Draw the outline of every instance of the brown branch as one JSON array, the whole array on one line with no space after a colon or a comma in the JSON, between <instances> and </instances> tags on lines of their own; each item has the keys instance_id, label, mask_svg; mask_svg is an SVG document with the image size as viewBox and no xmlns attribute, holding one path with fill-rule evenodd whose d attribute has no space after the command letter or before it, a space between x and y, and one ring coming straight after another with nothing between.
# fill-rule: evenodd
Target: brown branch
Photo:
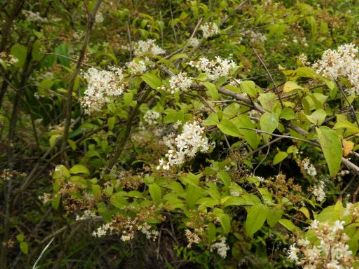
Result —
<instances>
[{"instance_id":1,"label":"brown branch","mask_svg":"<svg viewBox=\"0 0 359 269\"><path fill-rule=\"evenodd\" d=\"M130 135L134 124L134 120L141 104L145 102L152 89L147 89L143 94L138 101L136 106L132 111L127 121L126 128L124 133L119 133L116 140L116 146L113 153L106 166L104 172L108 172L111 170L118 160L118 159L122 153Z\"/></svg>"},{"instance_id":2,"label":"brown branch","mask_svg":"<svg viewBox=\"0 0 359 269\"><path fill-rule=\"evenodd\" d=\"M69 86L67 95L67 99L65 113L64 132L62 142L62 149L64 153L64 158L66 155L64 150L66 147L67 141L68 139L71 122L72 98L73 92L76 79L80 71L82 64L84 60L88 45L90 39L90 35L94 25L95 21L95 17L98 10L103 0L97 0L92 12L88 14L86 33L85 34L84 40L75 69L72 75Z\"/></svg>"}]
</instances>

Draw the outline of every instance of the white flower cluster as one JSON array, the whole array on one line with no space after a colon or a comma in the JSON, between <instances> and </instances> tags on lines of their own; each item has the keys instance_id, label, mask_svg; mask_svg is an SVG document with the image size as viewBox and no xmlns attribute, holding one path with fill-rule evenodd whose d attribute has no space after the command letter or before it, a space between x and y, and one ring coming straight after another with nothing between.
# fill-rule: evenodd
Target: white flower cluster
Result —
<instances>
[{"instance_id":1,"label":"white flower cluster","mask_svg":"<svg viewBox=\"0 0 359 269\"><path fill-rule=\"evenodd\" d=\"M201 241L199 236L194 232L193 232L188 229L185 230L185 235L188 243L187 246L187 248L191 248L192 246L192 244L199 244L200 242Z\"/></svg>"},{"instance_id":2,"label":"white flower cluster","mask_svg":"<svg viewBox=\"0 0 359 269\"><path fill-rule=\"evenodd\" d=\"M308 175L313 177L317 175L317 172L315 166L310 162L309 158L305 158L302 162L303 168Z\"/></svg>"},{"instance_id":3,"label":"white flower cluster","mask_svg":"<svg viewBox=\"0 0 359 269\"><path fill-rule=\"evenodd\" d=\"M352 266L354 261L352 253L349 249L348 242L350 238L344 233L344 221L337 220L331 225L314 220L309 228L310 231L313 231L319 243L315 244L311 243L309 240L301 238L295 244L291 245L288 251L288 258L301 267L310 269L311 268L315 269L319 268L334 269L346 269L353 268Z\"/></svg>"},{"instance_id":4,"label":"white flower cluster","mask_svg":"<svg viewBox=\"0 0 359 269\"><path fill-rule=\"evenodd\" d=\"M95 22L100 24L101 23L104 21L104 18L102 13L101 12L97 12L96 16L95 17Z\"/></svg>"},{"instance_id":5,"label":"white flower cluster","mask_svg":"<svg viewBox=\"0 0 359 269\"><path fill-rule=\"evenodd\" d=\"M131 61L132 62L127 63L128 70L130 74L137 75L143 74L147 69L146 60L148 60L147 56L144 60L136 58Z\"/></svg>"},{"instance_id":6,"label":"white flower cluster","mask_svg":"<svg viewBox=\"0 0 359 269\"><path fill-rule=\"evenodd\" d=\"M0 55L0 63L4 63L6 65L13 65L15 64L20 60L14 56L10 54L8 54L5 52L1 52Z\"/></svg>"},{"instance_id":7,"label":"white flower cluster","mask_svg":"<svg viewBox=\"0 0 359 269\"><path fill-rule=\"evenodd\" d=\"M326 195L326 194L324 190L325 189L325 185L324 181L320 181L319 183L315 185L312 192L318 202L322 202L325 199Z\"/></svg>"},{"instance_id":8,"label":"white flower cluster","mask_svg":"<svg viewBox=\"0 0 359 269\"><path fill-rule=\"evenodd\" d=\"M150 240L154 241L158 238L159 232L156 230L151 229L152 227L147 223L143 223L142 225L138 225L137 229L145 235L148 240Z\"/></svg>"},{"instance_id":9,"label":"white flower cluster","mask_svg":"<svg viewBox=\"0 0 359 269\"><path fill-rule=\"evenodd\" d=\"M144 40L146 41L141 40L134 44L134 52L135 56L139 57L141 56L152 55L152 56L164 54L165 52L165 50L164 50L157 45L155 44L155 40L151 39Z\"/></svg>"},{"instance_id":10,"label":"white flower cluster","mask_svg":"<svg viewBox=\"0 0 359 269\"><path fill-rule=\"evenodd\" d=\"M310 61L309 63L308 58L306 54L302 53L297 57L297 59L302 65L306 66L310 65Z\"/></svg>"},{"instance_id":11,"label":"white flower cluster","mask_svg":"<svg viewBox=\"0 0 359 269\"><path fill-rule=\"evenodd\" d=\"M149 125L156 125L158 121L158 120L160 117L160 113L155 111L149 110L145 113L144 117L144 121Z\"/></svg>"},{"instance_id":12,"label":"white flower cluster","mask_svg":"<svg viewBox=\"0 0 359 269\"><path fill-rule=\"evenodd\" d=\"M124 81L123 83L124 76L121 68L112 67L108 70L101 70L94 68L89 68L84 74L84 78L88 81L88 86L81 101L82 106L83 106L86 113L90 114L97 111L100 111L103 107L110 99L112 97L118 96L122 94L124 90Z\"/></svg>"},{"instance_id":13,"label":"white flower cluster","mask_svg":"<svg viewBox=\"0 0 359 269\"><path fill-rule=\"evenodd\" d=\"M43 193L43 194L38 196L38 199L44 204L46 204L52 200L52 194L50 193Z\"/></svg>"},{"instance_id":14,"label":"white flower cluster","mask_svg":"<svg viewBox=\"0 0 359 269\"><path fill-rule=\"evenodd\" d=\"M208 38L217 35L219 32L219 28L217 24L213 22L211 23L205 23L202 25L201 25L199 29L201 30L203 34L203 38Z\"/></svg>"},{"instance_id":15,"label":"white flower cluster","mask_svg":"<svg viewBox=\"0 0 359 269\"><path fill-rule=\"evenodd\" d=\"M216 250L218 255L225 259L227 255L227 251L229 250L229 246L226 243L226 238L223 236L219 238L219 242L217 242L213 244L210 246L210 250L211 252L215 250Z\"/></svg>"},{"instance_id":16,"label":"white flower cluster","mask_svg":"<svg viewBox=\"0 0 359 269\"><path fill-rule=\"evenodd\" d=\"M333 50L329 49L324 52L320 60L319 60L313 64L313 68L320 74L329 78L335 80L339 77L346 77L354 88L347 90L355 94L359 94L359 60L357 56L358 52L358 48L353 44L345 44L340 46L339 46L337 50Z\"/></svg>"},{"instance_id":17,"label":"white flower cluster","mask_svg":"<svg viewBox=\"0 0 359 269\"><path fill-rule=\"evenodd\" d=\"M76 216L75 220L78 221L87 220L92 219L96 217L96 213L90 210L85 210L82 215L76 215Z\"/></svg>"},{"instance_id":18,"label":"white flower cluster","mask_svg":"<svg viewBox=\"0 0 359 269\"><path fill-rule=\"evenodd\" d=\"M223 59L217 55L214 60L209 60L208 58L204 57L199 58L199 60L194 62L194 61L189 62L190 66L194 67L200 71L205 73L207 75L208 79L213 81L218 79L219 78L224 76L228 76L232 70L236 67L236 65L232 60L224 59Z\"/></svg>"},{"instance_id":19,"label":"white flower cluster","mask_svg":"<svg viewBox=\"0 0 359 269\"><path fill-rule=\"evenodd\" d=\"M253 30L247 30L242 33L246 36L247 36L252 43L264 43L267 39L265 35L259 32L251 31Z\"/></svg>"},{"instance_id":20,"label":"white flower cluster","mask_svg":"<svg viewBox=\"0 0 359 269\"><path fill-rule=\"evenodd\" d=\"M35 12L28 10L24 10L23 9L22 14L26 16L26 20L29 21L33 22L37 22L44 23L49 21L45 18L41 17L40 13L39 12Z\"/></svg>"},{"instance_id":21,"label":"white flower cluster","mask_svg":"<svg viewBox=\"0 0 359 269\"><path fill-rule=\"evenodd\" d=\"M200 42L201 41L197 38L193 37L188 40L188 45L191 47L195 48L199 46Z\"/></svg>"},{"instance_id":22,"label":"white flower cluster","mask_svg":"<svg viewBox=\"0 0 359 269\"><path fill-rule=\"evenodd\" d=\"M191 86L193 82L192 78L187 76L187 73L183 72L180 72L179 74L171 76L170 81L169 79L170 88L167 90L172 94L173 94L179 91L183 91L184 92L188 90Z\"/></svg>"},{"instance_id":23,"label":"white flower cluster","mask_svg":"<svg viewBox=\"0 0 359 269\"><path fill-rule=\"evenodd\" d=\"M195 122L184 124L183 129L181 134L171 140L165 141L166 145L170 148L164 157L168 160L160 159L158 169L169 170L171 166L179 165L183 164L187 158L193 158L197 152L207 152L209 149L209 143L207 138L204 133L204 128L200 126L198 122L194 121Z\"/></svg>"},{"instance_id":24,"label":"white flower cluster","mask_svg":"<svg viewBox=\"0 0 359 269\"><path fill-rule=\"evenodd\" d=\"M93 230L92 236L97 237L99 238L104 236L111 232L113 228L112 229L111 223L106 223L104 224L99 227L94 231Z\"/></svg>"},{"instance_id":25,"label":"white flower cluster","mask_svg":"<svg viewBox=\"0 0 359 269\"><path fill-rule=\"evenodd\" d=\"M120 239L124 242L132 240L135 236L136 231L139 231L145 235L147 239L155 241L160 233L156 230L153 230L151 226L147 223L139 224L137 217L134 219L128 218L123 221L119 222L115 219L108 223L104 224L91 233L95 237L102 237L106 235L110 235L115 234L121 235Z\"/></svg>"}]
</instances>

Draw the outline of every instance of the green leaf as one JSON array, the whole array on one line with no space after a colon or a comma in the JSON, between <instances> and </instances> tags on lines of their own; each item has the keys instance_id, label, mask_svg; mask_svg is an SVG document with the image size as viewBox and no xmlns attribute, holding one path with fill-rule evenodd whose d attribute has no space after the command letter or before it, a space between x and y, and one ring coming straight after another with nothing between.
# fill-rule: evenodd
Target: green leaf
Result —
<instances>
[{"instance_id":1,"label":"green leaf","mask_svg":"<svg viewBox=\"0 0 359 269\"><path fill-rule=\"evenodd\" d=\"M288 155L288 153L286 152L281 151L279 152L275 155L275 156L273 160L273 165L275 165L283 161Z\"/></svg>"},{"instance_id":2,"label":"green leaf","mask_svg":"<svg viewBox=\"0 0 359 269\"><path fill-rule=\"evenodd\" d=\"M224 134L232 136L237 137L239 136L239 132L238 129L235 124L231 121L227 119L222 119L222 120L217 126L220 130Z\"/></svg>"},{"instance_id":3,"label":"green leaf","mask_svg":"<svg viewBox=\"0 0 359 269\"><path fill-rule=\"evenodd\" d=\"M278 222L287 229L292 232L294 232L298 230L299 229L295 224L294 226L293 222L287 219L280 219Z\"/></svg>"},{"instance_id":4,"label":"green leaf","mask_svg":"<svg viewBox=\"0 0 359 269\"><path fill-rule=\"evenodd\" d=\"M274 227L275 224L279 221L283 214L283 210L282 209L278 207L275 207L270 209L270 213L267 216L267 222L270 227Z\"/></svg>"},{"instance_id":5,"label":"green leaf","mask_svg":"<svg viewBox=\"0 0 359 269\"><path fill-rule=\"evenodd\" d=\"M18 62L14 65L21 68L24 64L26 59L27 53L27 49L26 47L22 45L17 43L18 44L16 44L12 46L10 51L11 55L12 55L18 59Z\"/></svg>"},{"instance_id":6,"label":"green leaf","mask_svg":"<svg viewBox=\"0 0 359 269\"><path fill-rule=\"evenodd\" d=\"M70 170L70 173L73 174L84 174L89 175L90 173L89 169L83 165L79 164L74 165Z\"/></svg>"},{"instance_id":7,"label":"green leaf","mask_svg":"<svg viewBox=\"0 0 359 269\"><path fill-rule=\"evenodd\" d=\"M247 129L255 129L256 126L250 119L247 115L240 115L233 120L234 124L237 126L239 134L244 137L244 138L247 142L253 149L257 148L260 142L260 138L257 134L256 131L250 130Z\"/></svg>"},{"instance_id":8,"label":"green leaf","mask_svg":"<svg viewBox=\"0 0 359 269\"><path fill-rule=\"evenodd\" d=\"M154 202L159 203L161 199L162 195L160 186L155 183L149 185L149 192L151 197Z\"/></svg>"},{"instance_id":9,"label":"green leaf","mask_svg":"<svg viewBox=\"0 0 359 269\"><path fill-rule=\"evenodd\" d=\"M220 214L219 217L220 223L224 233L227 234L230 232L231 228L231 220L229 215L224 213L222 214Z\"/></svg>"},{"instance_id":10,"label":"green leaf","mask_svg":"<svg viewBox=\"0 0 359 269\"><path fill-rule=\"evenodd\" d=\"M156 74L152 73L146 73L142 75L142 80L153 89L158 89L161 85L162 87L162 82L161 80Z\"/></svg>"},{"instance_id":11,"label":"green leaf","mask_svg":"<svg viewBox=\"0 0 359 269\"><path fill-rule=\"evenodd\" d=\"M267 206L260 204L252 206L251 207L247 209L247 217L245 223L245 229L248 236L252 237L256 231L257 232L260 228L261 229L264 224L266 219L269 212Z\"/></svg>"},{"instance_id":12,"label":"green leaf","mask_svg":"<svg viewBox=\"0 0 359 269\"><path fill-rule=\"evenodd\" d=\"M273 113L266 112L261 116L260 121L260 129L268 133L273 133L274 130L278 127L279 121L277 115L276 115ZM268 141L269 137L270 136L263 134L264 139Z\"/></svg>"},{"instance_id":13,"label":"green leaf","mask_svg":"<svg viewBox=\"0 0 359 269\"><path fill-rule=\"evenodd\" d=\"M258 90L254 82L252 81L241 81L239 86L242 91L247 94L251 97L256 97L259 91Z\"/></svg>"},{"instance_id":14,"label":"green leaf","mask_svg":"<svg viewBox=\"0 0 359 269\"><path fill-rule=\"evenodd\" d=\"M339 137L335 131L325 126L321 126L323 127L316 128L316 129L321 147L326 161L328 166L329 170L331 176L335 176L339 170L341 165L342 152L342 148L341 141Z\"/></svg>"},{"instance_id":15,"label":"green leaf","mask_svg":"<svg viewBox=\"0 0 359 269\"><path fill-rule=\"evenodd\" d=\"M322 109L318 109L315 111L310 115L306 115L306 118L312 123L318 126L321 125L324 121L327 115L325 111Z\"/></svg>"},{"instance_id":16,"label":"green leaf","mask_svg":"<svg viewBox=\"0 0 359 269\"><path fill-rule=\"evenodd\" d=\"M218 114L214 112L214 113L209 114L209 116L201 123L205 126L211 126L219 124L219 121Z\"/></svg>"},{"instance_id":17,"label":"green leaf","mask_svg":"<svg viewBox=\"0 0 359 269\"><path fill-rule=\"evenodd\" d=\"M273 93L263 93L259 95L258 99L260 103L266 111L272 111L276 103L278 103L277 96Z\"/></svg>"},{"instance_id":18,"label":"green leaf","mask_svg":"<svg viewBox=\"0 0 359 269\"><path fill-rule=\"evenodd\" d=\"M293 81L288 81L284 84L283 88L283 92L288 93L286 92L290 92L297 89L303 89L302 87L295 82Z\"/></svg>"},{"instance_id":19,"label":"green leaf","mask_svg":"<svg viewBox=\"0 0 359 269\"><path fill-rule=\"evenodd\" d=\"M24 241L22 242L20 242L20 248L21 252L25 254L26 255L28 254L29 246L28 248L28 243Z\"/></svg>"},{"instance_id":20,"label":"green leaf","mask_svg":"<svg viewBox=\"0 0 359 269\"><path fill-rule=\"evenodd\" d=\"M114 194L113 194L110 199L111 204L118 208L122 208L126 205L127 201L126 197L124 196L124 192L118 192Z\"/></svg>"},{"instance_id":21,"label":"green leaf","mask_svg":"<svg viewBox=\"0 0 359 269\"><path fill-rule=\"evenodd\" d=\"M57 143L62 136L63 135L57 134L53 134L55 135L51 135L49 140L49 144L52 149Z\"/></svg>"},{"instance_id":22,"label":"green leaf","mask_svg":"<svg viewBox=\"0 0 359 269\"><path fill-rule=\"evenodd\" d=\"M202 86L203 85L206 87L208 96L209 96L213 99L211 100L218 100L219 98L218 90L215 84L208 82L202 82Z\"/></svg>"},{"instance_id":23,"label":"green leaf","mask_svg":"<svg viewBox=\"0 0 359 269\"><path fill-rule=\"evenodd\" d=\"M71 175L70 174L69 170L63 165L57 165L55 168L53 175L52 174L53 179L59 179L70 178Z\"/></svg>"}]
</instances>

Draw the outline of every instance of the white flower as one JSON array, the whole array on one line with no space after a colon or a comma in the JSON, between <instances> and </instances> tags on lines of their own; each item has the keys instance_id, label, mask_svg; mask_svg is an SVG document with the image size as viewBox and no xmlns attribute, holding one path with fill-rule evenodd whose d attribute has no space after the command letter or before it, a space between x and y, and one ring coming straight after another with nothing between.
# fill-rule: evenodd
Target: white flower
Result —
<instances>
[{"instance_id":1,"label":"white flower","mask_svg":"<svg viewBox=\"0 0 359 269\"><path fill-rule=\"evenodd\" d=\"M316 238L311 241L302 238L298 239L297 244L299 248L295 247L295 244L291 246L290 250L288 252L288 258L293 261L302 268L315 268L313 269L322 268L335 268L346 269L353 268L352 266L355 261L352 251L349 248L348 242L350 239L344 232L344 226L345 222L338 220L331 224L327 223L321 223L315 219L309 229L313 231Z\"/></svg>"},{"instance_id":2,"label":"white flower","mask_svg":"<svg viewBox=\"0 0 359 269\"><path fill-rule=\"evenodd\" d=\"M156 230L153 230L151 226L147 223L143 223L143 224L138 226L137 229L143 233L146 237L149 240L153 240L154 242L157 238L159 234L160 233Z\"/></svg>"},{"instance_id":3,"label":"white flower","mask_svg":"<svg viewBox=\"0 0 359 269\"><path fill-rule=\"evenodd\" d=\"M305 170L307 174L313 177L317 175L317 172L315 166L311 164L309 158L305 158L302 162L304 170Z\"/></svg>"},{"instance_id":4,"label":"white flower","mask_svg":"<svg viewBox=\"0 0 359 269\"><path fill-rule=\"evenodd\" d=\"M229 250L229 246L226 243L226 238L222 236L222 237L219 238L219 242L217 242L211 245L210 247L210 251L217 250L217 254L223 258L224 259L225 259L227 255L227 251Z\"/></svg>"},{"instance_id":5,"label":"white flower","mask_svg":"<svg viewBox=\"0 0 359 269\"><path fill-rule=\"evenodd\" d=\"M186 91L190 88L193 82L192 78L188 77L186 72L180 72L179 74L175 75L172 76L169 81L170 86L169 90L171 94L174 94L176 92L181 91L185 92Z\"/></svg>"},{"instance_id":6,"label":"white flower","mask_svg":"<svg viewBox=\"0 0 359 269\"><path fill-rule=\"evenodd\" d=\"M166 160L162 159L159 161L159 165L156 169L161 169L168 170L171 166L180 165L184 163L187 158L193 158L197 152L208 152L209 148L208 138L204 136L204 128L200 126L198 122L193 122L184 124L183 128L182 133L175 138L171 140L167 139L166 144L170 148L165 156Z\"/></svg>"},{"instance_id":7,"label":"white flower","mask_svg":"<svg viewBox=\"0 0 359 269\"><path fill-rule=\"evenodd\" d=\"M213 81L216 80L221 77L228 76L232 70L236 67L236 65L232 60L224 59L218 56L216 56L214 60L210 60L204 57L202 57L197 61L193 61L189 62L190 66L194 67L200 71L205 73L207 75L208 79Z\"/></svg>"},{"instance_id":8,"label":"white flower","mask_svg":"<svg viewBox=\"0 0 359 269\"><path fill-rule=\"evenodd\" d=\"M306 55L303 53L299 55L298 58L297 58L300 63L305 66L307 66L311 63L308 61L308 59L307 55Z\"/></svg>"},{"instance_id":9,"label":"white flower","mask_svg":"<svg viewBox=\"0 0 359 269\"><path fill-rule=\"evenodd\" d=\"M102 237L109 233L112 230L111 223L108 223L104 224L98 228L96 229L98 230L93 231L92 235L95 237Z\"/></svg>"},{"instance_id":10,"label":"white flower","mask_svg":"<svg viewBox=\"0 0 359 269\"><path fill-rule=\"evenodd\" d=\"M133 59L131 62L127 63L127 68L128 66L129 73L134 75L143 74L147 69L146 63L145 60L137 59Z\"/></svg>"},{"instance_id":11,"label":"white flower","mask_svg":"<svg viewBox=\"0 0 359 269\"><path fill-rule=\"evenodd\" d=\"M159 113L155 111L149 110L145 113L144 118L144 120L147 124L152 125L158 124L157 123L157 122L160 117L160 113Z\"/></svg>"},{"instance_id":12,"label":"white flower","mask_svg":"<svg viewBox=\"0 0 359 269\"><path fill-rule=\"evenodd\" d=\"M84 78L88 81L88 86L85 91L84 96L81 100L81 103L86 113L90 114L97 111L100 111L105 104L110 100L110 97L118 96L122 94L124 90L123 76L122 69L114 67L110 67L109 70L101 70L94 68L89 68L84 74Z\"/></svg>"},{"instance_id":13,"label":"white flower","mask_svg":"<svg viewBox=\"0 0 359 269\"><path fill-rule=\"evenodd\" d=\"M148 39L144 41L143 40L139 41L138 42L134 44L134 52L135 56L139 56L152 55L152 56L164 54L165 52L165 50L164 50L155 44L155 40L151 39Z\"/></svg>"},{"instance_id":14,"label":"white flower","mask_svg":"<svg viewBox=\"0 0 359 269\"><path fill-rule=\"evenodd\" d=\"M344 226L345 222L343 221L341 221L337 220L332 227L332 232L335 233L338 231L343 230L344 230Z\"/></svg>"},{"instance_id":15,"label":"white flower","mask_svg":"<svg viewBox=\"0 0 359 269\"><path fill-rule=\"evenodd\" d=\"M38 22L43 23L48 22L47 18L45 18L41 17L40 13L39 12L35 12L28 10L23 10L22 13L26 16L26 20L29 21L34 22Z\"/></svg>"},{"instance_id":16,"label":"white flower","mask_svg":"<svg viewBox=\"0 0 359 269\"><path fill-rule=\"evenodd\" d=\"M185 230L185 235L187 239L188 244L187 245L188 248L191 248L192 246L192 244L199 244L200 242L200 238L197 234L193 232L188 229Z\"/></svg>"},{"instance_id":17,"label":"white flower","mask_svg":"<svg viewBox=\"0 0 359 269\"><path fill-rule=\"evenodd\" d=\"M317 185L314 186L313 191L314 192L312 192L318 202L322 202L325 199L326 195L325 190L324 192L325 185L324 181L320 181Z\"/></svg>"},{"instance_id":18,"label":"white flower","mask_svg":"<svg viewBox=\"0 0 359 269\"><path fill-rule=\"evenodd\" d=\"M188 46L195 48L199 46L200 42L199 39L198 39L194 37L193 37L189 39L188 42Z\"/></svg>"},{"instance_id":19,"label":"white flower","mask_svg":"<svg viewBox=\"0 0 359 269\"><path fill-rule=\"evenodd\" d=\"M101 23L104 21L104 18L102 13L101 12L97 12L96 16L95 17L95 22L100 24Z\"/></svg>"},{"instance_id":20,"label":"white flower","mask_svg":"<svg viewBox=\"0 0 359 269\"><path fill-rule=\"evenodd\" d=\"M201 25L199 29L203 32L203 36L204 38L208 38L218 34L219 32L219 28L217 24L212 22L213 23L205 23L202 25Z\"/></svg>"},{"instance_id":21,"label":"white flower","mask_svg":"<svg viewBox=\"0 0 359 269\"><path fill-rule=\"evenodd\" d=\"M343 77L347 78L353 87L347 91L350 93L359 94L359 60L357 56L358 52L358 48L353 44L345 44L340 46L339 46L337 50L333 50L329 49L324 52L320 60L313 64L313 68L320 74L330 79L336 80L339 77Z\"/></svg>"},{"instance_id":22,"label":"white flower","mask_svg":"<svg viewBox=\"0 0 359 269\"><path fill-rule=\"evenodd\" d=\"M82 215L76 215L76 221L86 220L91 219L95 217L96 217L96 213L90 210L85 210Z\"/></svg>"},{"instance_id":23,"label":"white flower","mask_svg":"<svg viewBox=\"0 0 359 269\"><path fill-rule=\"evenodd\" d=\"M258 43L262 43L266 41L267 40L266 36L259 32L256 32L251 30L247 30L242 33L249 38L250 42L255 43L260 42Z\"/></svg>"},{"instance_id":24,"label":"white flower","mask_svg":"<svg viewBox=\"0 0 359 269\"><path fill-rule=\"evenodd\" d=\"M296 262L298 261L298 254L299 250L295 245L291 245L288 251L288 258L293 261Z\"/></svg>"},{"instance_id":25,"label":"white flower","mask_svg":"<svg viewBox=\"0 0 359 269\"><path fill-rule=\"evenodd\" d=\"M313 220L310 226L310 229L316 230L315 229L319 228L319 226L320 222L317 220Z\"/></svg>"}]
</instances>

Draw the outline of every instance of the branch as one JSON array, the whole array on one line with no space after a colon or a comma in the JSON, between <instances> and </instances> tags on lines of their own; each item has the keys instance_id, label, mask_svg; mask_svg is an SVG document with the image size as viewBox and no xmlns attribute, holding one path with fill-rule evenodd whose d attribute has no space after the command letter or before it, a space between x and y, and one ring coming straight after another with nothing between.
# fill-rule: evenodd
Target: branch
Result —
<instances>
[{"instance_id":1,"label":"branch","mask_svg":"<svg viewBox=\"0 0 359 269\"><path fill-rule=\"evenodd\" d=\"M87 27L83 45L79 55L79 58L77 62L76 67L72 75L67 95L67 101L65 113L64 132L62 142L62 147L63 153L66 146L68 138L71 121L72 99L73 92L76 79L80 71L82 64L84 60L92 29L95 22L95 17L98 10L103 0L97 0L92 12L88 16Z\"/></svg>"}]
</instances>

